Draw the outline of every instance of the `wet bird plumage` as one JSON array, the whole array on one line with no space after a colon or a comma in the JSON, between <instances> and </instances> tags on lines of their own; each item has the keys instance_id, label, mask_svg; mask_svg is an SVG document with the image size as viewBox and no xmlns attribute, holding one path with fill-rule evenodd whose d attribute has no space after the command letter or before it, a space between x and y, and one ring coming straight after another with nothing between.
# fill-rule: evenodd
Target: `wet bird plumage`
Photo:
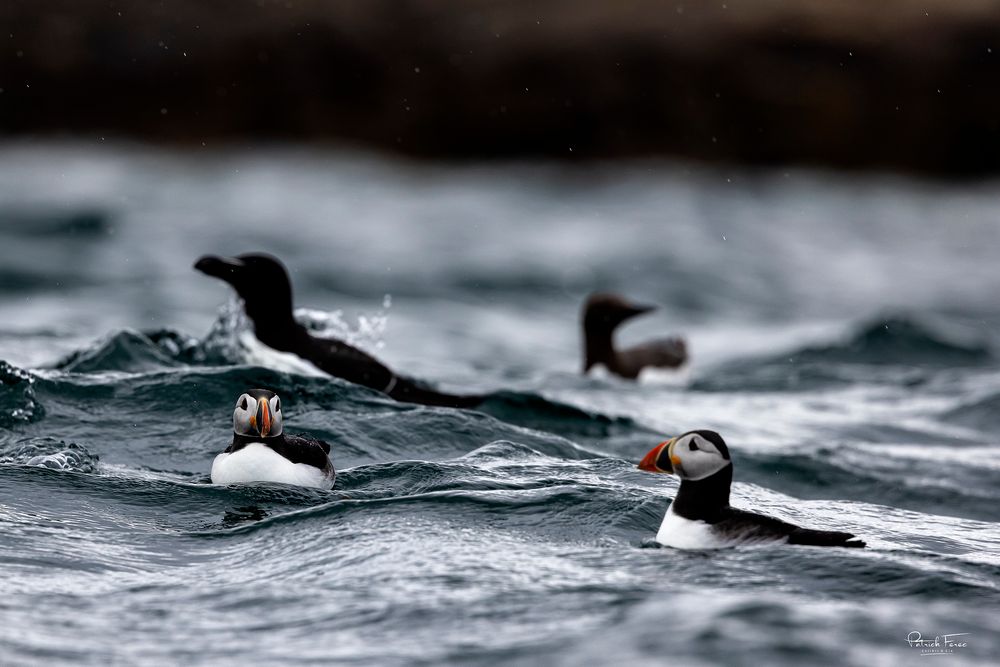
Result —
<instances>
[{"instance_id":1,"label":"wet bird plumage","mask_svg":"<svg viewBox=\"0 0 1000 667\"><path fill-rule=\"evenodd\" d=\"M337 476L328 455L330 448L328 444L306 435L282 435L265 442L236 435L232 444L215 458L212 468L212 481L216 484L224 484L258 482L272 482L331 489Z\"/></svg>"},{"instance_id":2,"label":"wet bird plumage","mask_svg":"<svg viewBox=\"0 0 1000 667\"><path fill-rule=\"evenodd\" d=\"M614 345L614 333L618 326L632 318L651 311L656 307L631 303L619 295L607 293L594 293L589 296L584 305L581 320L584 339L584 361L583 372L587 374L595 365L603 365L612 373L627 379L636 379L644 368L677 368L687 360L686 344L680 337L658 339L620 350Z\"/></svg>"},{"instance_id":3,"label":"wet bird plumage","mask_svg":"<svg viewBox=\"0 0 1000 667\"><path fill-rule=\"evenodd\" d=\"M331 488L337 476L329 457L330 445L309 435L293 435L284 433L280 397L270 390L252 389L242 394L237 400L233 415L233 442L213 460L211 475L212 483L219 484L266 482L282 483L321 488Z\"/></svg>"},{"instance_id":4,"label":"wet bird plumage","mask_svg":"<svg viewBox=\"0 0 1000 667\"><path fill-rule=\"evenodd\" d=\"M292 285L287 271L278 258L262 253L249 253L230 258L205 255L196 262L195 269L207 275L219 278L232 286L244 302L244 309L253 326L256 337L263 344L278 351L295 354L328 374L380 391L398 401L436 406L457 407L475 407L485 399L481 395L455 395L437 391L416 380L397 375L371 355L342 341L316 337L294 319Z\"/></svg>"},{"instance_id":5,"label":"wet bird plumage","mask_svg":"<svg viewBox=\"0 0 1000 667\"><path fill-rule=\"evenodd\" d=\"M681 479L681 485L665 515L656 537L659 543L681 549L716 548L741 544L784 541L790 544L818 546L864 547L865 543L849 532L816 530L797 526L776 518L735 508L730 505L730 493L733 476L733 467L727 445L715 431L699 430L686 433L659 445L649 452L640 464L641 469L653 472L676 473ZM685 465L685 459L696 452L699 459Z\"/></svg>"}]
</instances>

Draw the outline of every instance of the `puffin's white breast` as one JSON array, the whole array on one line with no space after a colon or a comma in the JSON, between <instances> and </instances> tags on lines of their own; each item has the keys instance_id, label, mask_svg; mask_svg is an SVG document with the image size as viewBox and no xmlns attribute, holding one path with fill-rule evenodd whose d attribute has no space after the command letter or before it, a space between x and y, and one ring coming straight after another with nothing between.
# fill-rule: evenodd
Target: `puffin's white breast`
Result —
<instances>
[{"instance_id":1,"label":"puffin's white breast","mask_svg":"<svg viewBox=\"0 0 1000 667\"><path fill-rule=\"evenodd\" d=\"M724 540L720 539L711 525L703 521L687 519L678 515L673 512L673 505L671 504L666 513L656 537L656 541L666 546L681 549L713 549L731 546Z\"/></svg>"},{"instance_id":2,"label":"puffin's white breast","mask_svg":"<svg viewBox=\"0 0 1000 667\"><path fill-rule=\"evenodd\" d=\"M293 463L265 445L258 443L252 443L233 453L221 453L214 460L211 472L212 484L227 484L257 482L272 482L327 489L332 488L332 480L325 476L321 469L302 463Z\"/></svg>"}]
</instances>

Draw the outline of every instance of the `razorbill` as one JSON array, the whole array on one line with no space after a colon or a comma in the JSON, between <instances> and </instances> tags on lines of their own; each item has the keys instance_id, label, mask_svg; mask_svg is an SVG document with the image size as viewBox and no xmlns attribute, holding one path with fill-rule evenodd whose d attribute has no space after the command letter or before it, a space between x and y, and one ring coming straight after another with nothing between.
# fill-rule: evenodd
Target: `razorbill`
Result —
<instances>
[{"instance_id":1,"label":"razorbill","mask_svg":"<svg viewBox=\"0 0 1000 667\"><path fill-rule=\"evenodd\" d=\"M656 537L658 543L680 549L706 549L766 542L786 542L790 544L821 546L864 547L865 543L850 533L801 528L781 520L731 507L729 501L733 467L726 444L717 432L697 429L655 446L643 459L638 467L645 471L676 474L681 480L680 489L667 511Z\"/></svg>"},{"instance_id":2,"label":"razorbill","mask_svg":"<svg viewBox=\"0 0 1000 667\"><path fill-rule=\"evenodd\" d=\"M227 484L257 482L274 482L327 489L332 488L337 474L329 458L330 445L308 435L286 435L283 431L281 399L272 391L254 388L241 395L237 400L233 416L233 442L213 460L211 479L214 484Z\"/></svg>"},{"instance_id":3,"label":"razorbill","mask_svg":"<svg viewBox=\"0 0 1000 667\"><path fill-rule=\"evenodd\" d=\"M229 258L207 255L199 259L194 266L196 270L224 281L231 285L242 299L245 311L253 326L256 337L263 344L278 351L292 353L309 362L328 374L381 391L397 401L445 407L472 407L480 404L486 397L474 395L455 395L439 392L417 381L397 375L370 355L342 341L315 337L294 320L292 287L286 268L276 257L259 252Z\"/></svg>"},{"instance_id":4,"label":"razorbill","mask_svg":"<svg viewBox=\"0 0 1000 667\"><path fill-rule=\"evenodd\" d=\"M605 366L610 372L627 379L636 379L644 367L656 367L677 368L687 360L686 344L683 339L675 337L655 340L623 350L616 350L613 341L613 333L618 326L632 317L655 310L654 306L635 304L616 294L604 293L594 293L589 296L584 305L582 316L584 343L584 375L597 364Z\"/></svg>"}]
</instances>

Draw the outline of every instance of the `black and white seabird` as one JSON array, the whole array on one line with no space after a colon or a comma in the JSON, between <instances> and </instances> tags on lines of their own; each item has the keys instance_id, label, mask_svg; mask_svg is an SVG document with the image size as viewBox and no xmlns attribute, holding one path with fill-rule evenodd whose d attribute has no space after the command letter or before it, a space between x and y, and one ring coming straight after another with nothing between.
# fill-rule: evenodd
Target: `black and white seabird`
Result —
<instances>
[{"instance_id":1,"label":"black and white seabird","mask_svg":"<svg viewBox=\"0 0 1000 667\"><path fill-rule=\"evenodd\" d=\"M607 293L594 293L589 296L584 305L582 316L582 323L584 339L584 374L597 364L605 366L610 372L627 379L636 379L644 367L677 368L687 360L686 344L682 338L670 338L655 340L623 350L616 350L613 340L614 330L625 321L635 316L655 310L654 306L631 303L619 295Z\"/></svg>"},{"instance_id":2,"label":"black and white seabird","mask_svg":"<svg viewBox=\"0 0 1000 667\"><path fill-rule=\"evenodd\" d=\"M260 252L228 258L208 255L200 258L194 266L196 270L224 281L231 285L243 300L245 312L251 321L257 338L262 344L279 351L295 354L328 374L381 391L397 401L444 407L475 407L486 397L473 395L455 395L439 392L414 380L397 375L370 355L342 341L315 337L293 318L293 299L291 282L284 265L275 257Z\"/></svg>"},{"instance_id":3,"label":"black and white seabird","mask_svg":"<svg viewBox=\"0 0 1000 667\"><path fill-rule=\"evenodd\" d=\"M656 538L660 544L681 549L707 549L770 542L786 542L790 544L818 546L864 547L865 543L850 533L802 528L778 519L733 508L729 503L733 466L726 444L717 432L697 429L655 446L643 459L638 467L645 471L676 474L681 480L680 489L667 511Z\"/></svg>"},{"instance_id":4,"label":"black and white seabird","mask_svg":"<svg viewBox=\"0 0 1000 667\"><path fill-rule=\"evenodd\" d=\"M234 435L232 444L216 457L212 465L211 480L215 485L257 482L273 482L327 489L331 489L337 476L329 457L330 447L327 443L307 435L284 434L280 399L272 390L252 389L241 395L237 400L233 416Z\"/></svg>"}]
</instances>

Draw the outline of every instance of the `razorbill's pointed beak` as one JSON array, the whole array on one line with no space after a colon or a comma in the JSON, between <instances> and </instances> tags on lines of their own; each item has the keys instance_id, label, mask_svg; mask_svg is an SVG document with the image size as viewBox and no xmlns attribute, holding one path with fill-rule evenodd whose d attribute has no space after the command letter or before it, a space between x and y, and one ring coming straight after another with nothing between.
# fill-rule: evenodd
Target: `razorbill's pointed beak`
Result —
<instances>
[{"instance_id":1,"label":"razorbill's pointed beak","mask_svg":"<svg viewBox=\"0 0 1000 667\"><path fill-rule=\"evenodd\" d=\"M236 258L229 258L212 255L205 255L198 260L194 265L195 269L209 276L216 277L229 282L231 277L238 271L247 265L241 260Z\"/></svg>"},{"instance_id":2,"label":"razorbill's pointed beak","mask_svg":"<svg viewBox=\"0 0 1000 667\"><path fill-rule=\"evenodd\" d=\"M676 437L661 443L648 452L639 464L638 468L645 471L664 473L674 473L674 468L673 464L674 460L672 449L677 438ZM667 456L661 456L664 452L665 449Z\"/></svg>"},{"instance_id":3,"label":"razorbill's pointed beak","mask_svg":"<svg viewBox=\"0 0 1000 667\"><path fill-rule=\"evenodd\" d=\"M658 306L646 304L629 304L625 311L625 318L627 319L650 312L655 311Z\"/></svg>"}]
</instances>

